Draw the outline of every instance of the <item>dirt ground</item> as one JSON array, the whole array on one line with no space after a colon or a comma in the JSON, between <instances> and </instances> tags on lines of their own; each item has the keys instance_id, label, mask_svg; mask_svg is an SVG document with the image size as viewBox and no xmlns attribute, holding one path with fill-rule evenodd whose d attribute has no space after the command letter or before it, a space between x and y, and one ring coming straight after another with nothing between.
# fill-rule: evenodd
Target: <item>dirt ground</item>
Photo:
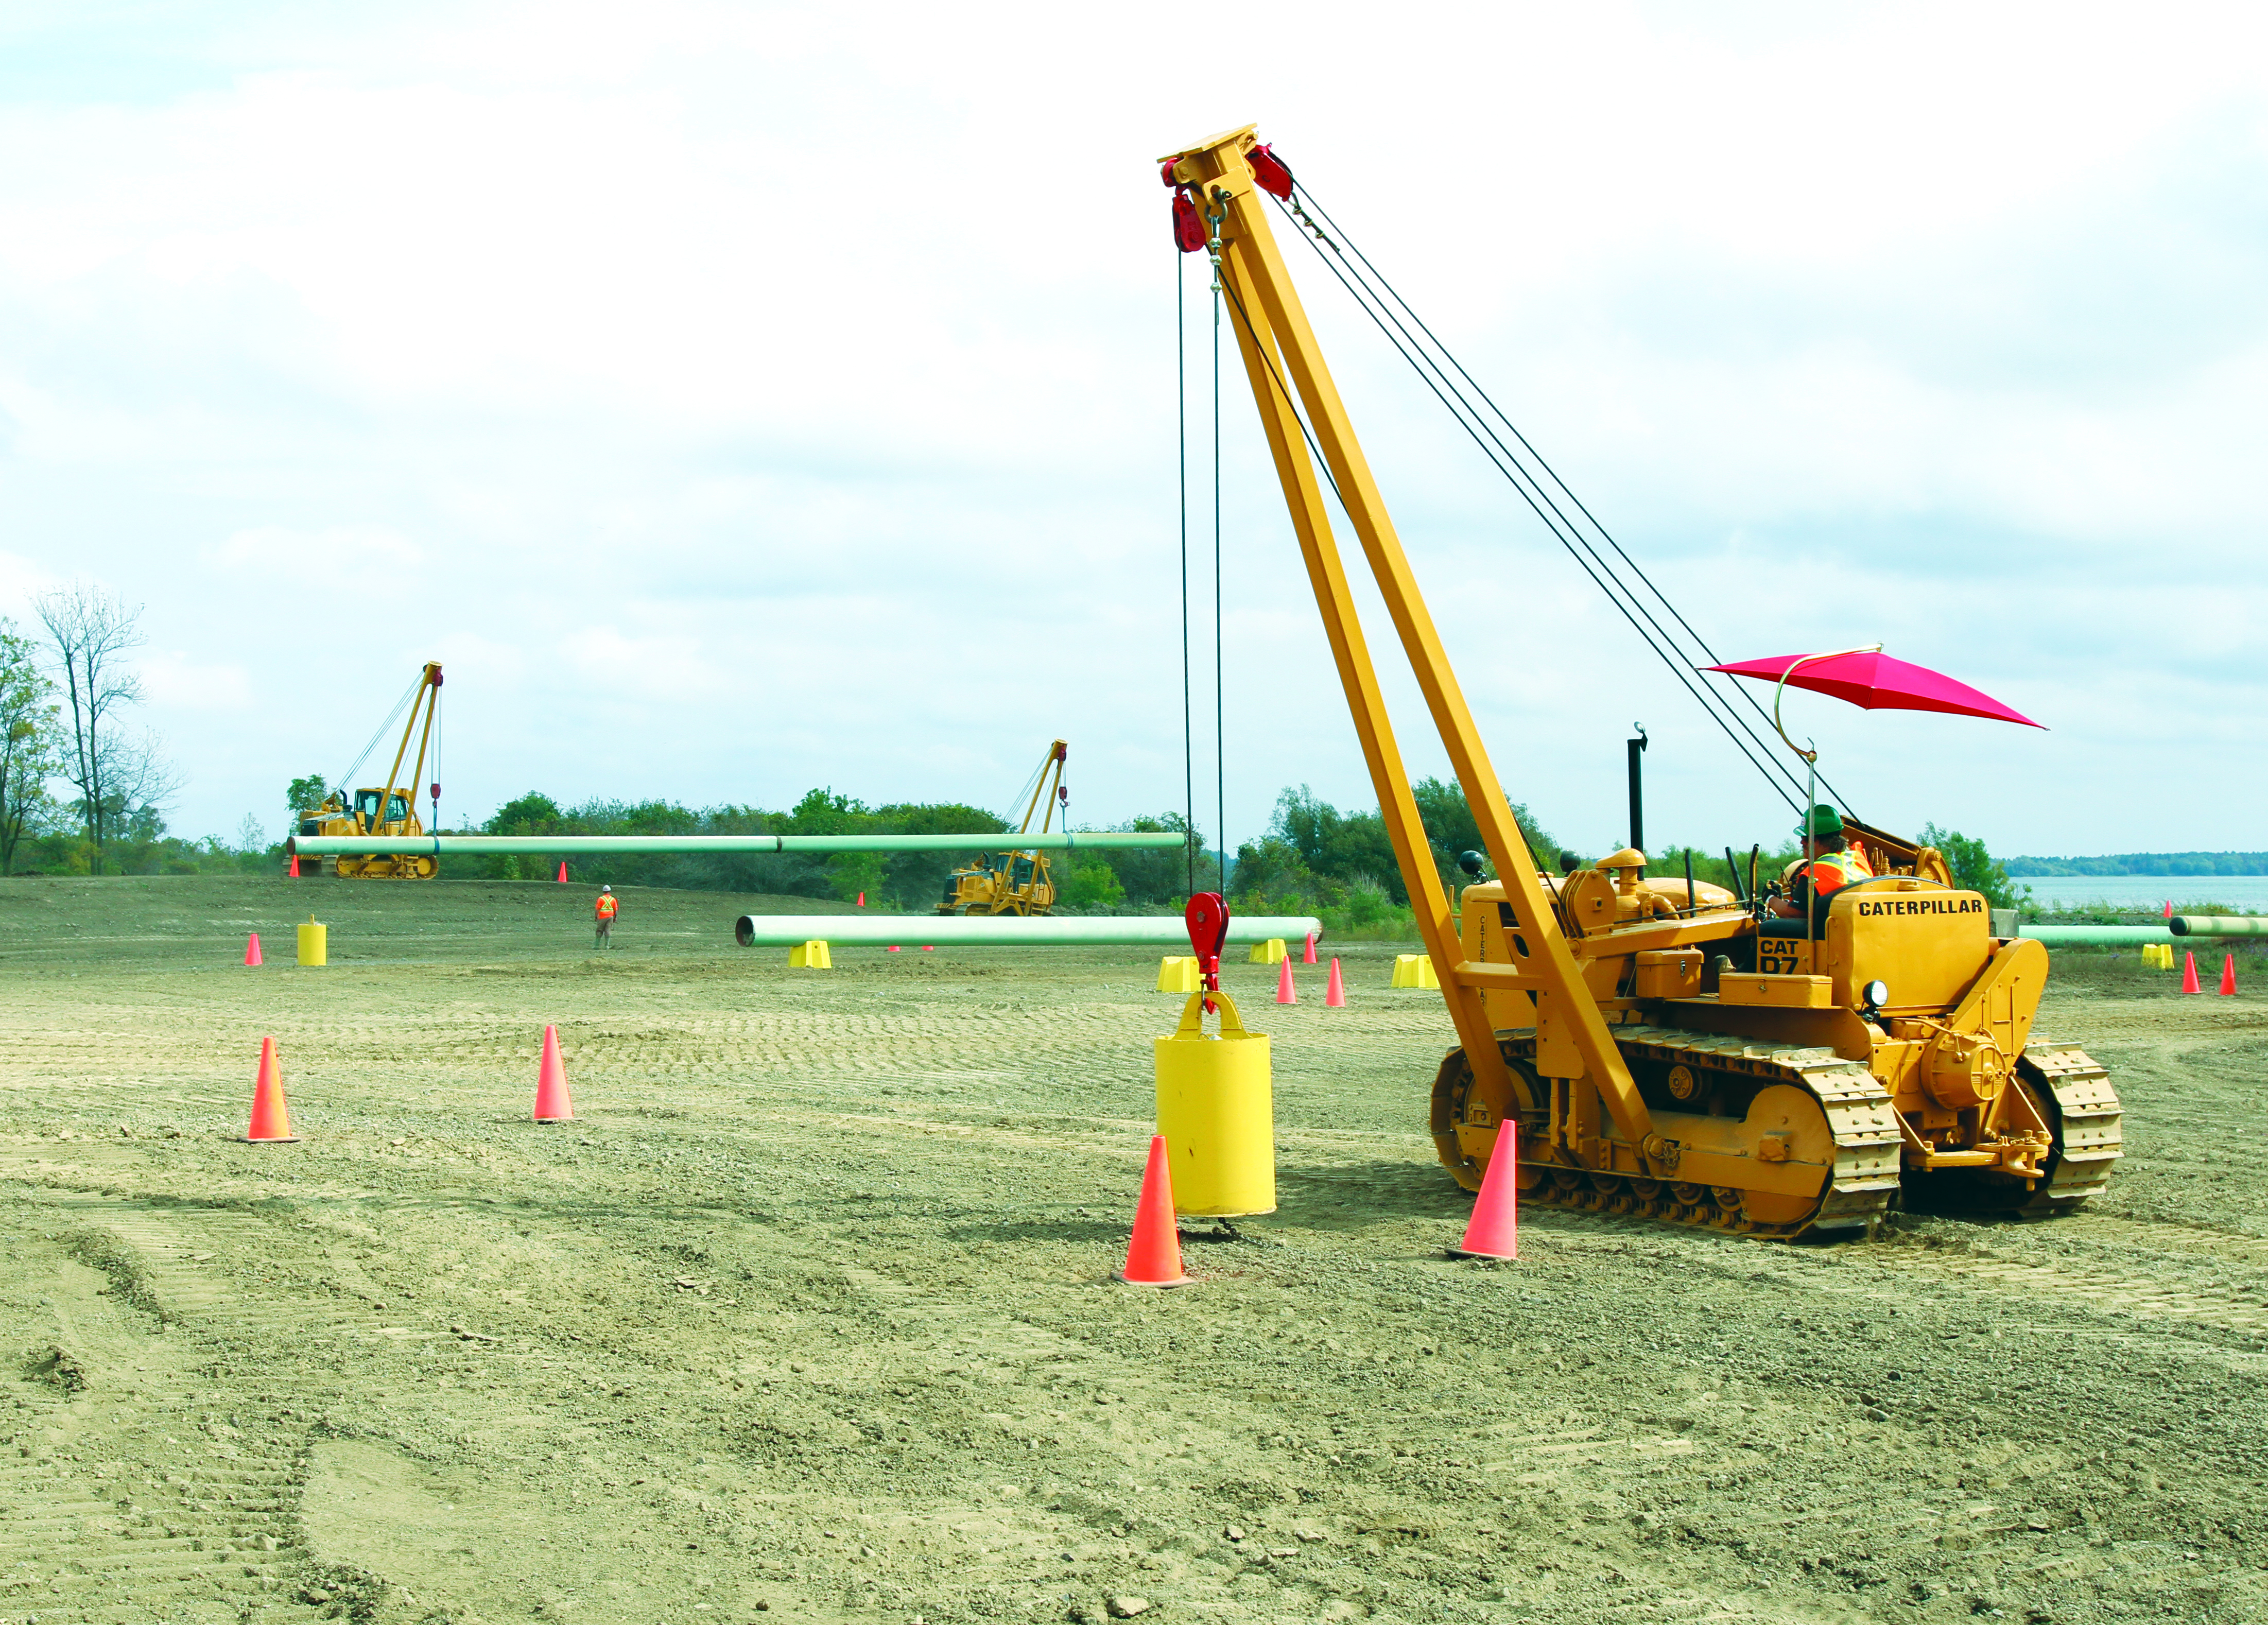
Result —
<instances>
[{"instance_id":1,"label":"dirt ground","mask_svg":"<svg viewBox=\"0 0 2268 1625\"><path fill-rule=\"evenodd\" d=\"M1321 970L1304 970L1297 1008L1272 1005L1273 970L1233 966L1229 982L1275 1041L1282 1210L1229 1232L1184 1224L1194 1288L1166 1293L1115 1286L1151 1118L1151 1048L1175 1010L1140 950L840 952L822 974L730 942L744 898L632 892L610 954L591 952L584 887L189 879L0 881L0 1621L713 1621L800 1620L1635 1621L2254 1620L2267 1617L2268 1158L2258 1150L2268 1015L2260 993L2187 998L2128 960L2060 961L2043 1033L2084 1042L2125 1097L2128 1159L2095 1212L2051 1224L1896 1218L1875 1241L1785 1245L1539 1210L1515 1266L1448 1261L1466 1207L1423 1134L1426 1088L1450 1032L1437 994L1387 989L1388 947L1347 949L1350 1007L1324 1009ZM240 1144L261 1036L278 1041L298 1144ZM543 1025L560 1026L578 1121L528 1121ZM292 966L291 924L313 907L331 927L328 968ZM269 963L237 963L256 928Z\"/></svg>"}]
</instances>

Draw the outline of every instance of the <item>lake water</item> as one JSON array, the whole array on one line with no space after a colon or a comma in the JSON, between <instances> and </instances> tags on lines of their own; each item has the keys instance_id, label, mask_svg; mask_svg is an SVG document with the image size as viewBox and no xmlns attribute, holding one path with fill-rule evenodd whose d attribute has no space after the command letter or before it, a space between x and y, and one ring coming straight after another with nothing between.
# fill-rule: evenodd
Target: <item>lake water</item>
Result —
<instances>
[{"instance_id":1,"label":"lake water","mask_svg":"<svg viewBox=\"0 0 2268 1625\"><path fill-rule=\"evenodd\" d=\"M2017 887L2030 887L2036 904L2051 907L2103 902L2131 908L2154 908L2171 899L2177 913L2190 904L2213 903L2250 911L2268 911L2268 876L2124 876L2092 877L2034 877L2016 879Z\"/></svg>"}]
</instances>

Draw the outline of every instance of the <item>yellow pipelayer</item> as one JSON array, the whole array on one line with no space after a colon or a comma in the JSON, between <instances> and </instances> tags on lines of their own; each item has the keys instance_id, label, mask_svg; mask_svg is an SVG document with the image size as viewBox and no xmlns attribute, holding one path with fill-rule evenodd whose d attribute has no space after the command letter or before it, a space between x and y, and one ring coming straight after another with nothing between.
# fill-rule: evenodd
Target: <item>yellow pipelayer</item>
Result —
<instances>
[{"instance_id":1,"label":"yellow pipelayer","mask_svg":"<svg viewBox=\"0 0 2268 1625\"><path fill-rule=\"evenodd\" d=\"M416 835L427 833L416 808L437 710L443 668L437 663L426 663L416 684L403 732L384 786L363 787L350 793L343 786L332 793L320 807L299 811L295 833L304 836ZM431 855L342 855L332 860L334 873L342 878L433 878L438 872L438 859ZM419 739L415 764L406 780L400 772L413 733Z\"/></svg>"},{"instance_id":2,"label":"yellow pipelayer","mask_svg":"<svg viewBox=\"0 0 2268 1625\"><path fill-rule=\"evenodd\" d=\"M1255 126L1219 134L1161 161L1197 210L1337 668L1418 923L1461 1041L1436 1076L1431 1127L1445 1165L1474 1189L1505 1120L1520 1121L1520 1183L1528 1198L1778 1235L1868 1225L1898 1193L1985 1207L2062 1210L2101 1189L2119 1151L2119 1105L2102 1070L2074 1048L2029 1038L2048 965L2038 943L1994 938L1984 898L1953 887L1940 855L1852 823L1877 876L1833 894L1814 941L1805 921L1760 921L1731 893L1645 879L1643 854L1624 851L1561 882L1541 876L1521 835L1273 238L1252 168ZM1464 889L1461 927L1432 858L1355 608L1300 417L1301 407L1500 879Z\"/></svg>"},{"instance_id":3,"label":"yellow pipelayer","mask_svg":"<svg viewBox=\"0 0 2268 1625\"><path fill-rule=\"evenodd\" d=\"M997 869L985 853L949 874L944 895L933 911L940 914L1041 915L1050 913L1057 893L1048 853L1035 849L1003 849ZM1030 834L1033 818L1043 801L1047 808L1038 833L1050 832L1067 761L1067 741L1054 739L1038 773L1018 834Z\"/></svg>"}]
</instances>

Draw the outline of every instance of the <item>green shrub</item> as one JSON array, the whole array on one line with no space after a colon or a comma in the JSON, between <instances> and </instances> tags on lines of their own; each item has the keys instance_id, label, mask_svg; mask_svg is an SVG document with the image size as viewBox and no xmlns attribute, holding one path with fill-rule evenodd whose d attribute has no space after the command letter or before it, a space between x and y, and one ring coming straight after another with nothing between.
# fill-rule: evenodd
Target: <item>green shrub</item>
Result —
<instances>
[{"instance_id":1,"label":"green shrub","mask_svg":"<svg viewBox=\"0 0 2268 1625\"><path fill-rule=\"evenodd\" d=\"M2018 886L2010 878L2003 865L1992 859L1983 840L1967 837L1955 831L1944 830L1933 822L1925 824L1918 838L1919 844L1936 848L1945 857L1957 886L1982 893L1992 908L2015 908L2029 902L2031 888Z\"/></svg>"},{"instance_id":2,"label":"green shrub","mask_svg":"<svg viewBox=\"0 0 2268 1625\"><path fill-rule=\"evenodd\" d=\"M1126 902L1128 893L1116 869L1101 857L1082 857L1061 876L1058 885L1059 901L1067 908L1086 911L1100 911L1117 908Z\"/></svg>"}]
</instances>

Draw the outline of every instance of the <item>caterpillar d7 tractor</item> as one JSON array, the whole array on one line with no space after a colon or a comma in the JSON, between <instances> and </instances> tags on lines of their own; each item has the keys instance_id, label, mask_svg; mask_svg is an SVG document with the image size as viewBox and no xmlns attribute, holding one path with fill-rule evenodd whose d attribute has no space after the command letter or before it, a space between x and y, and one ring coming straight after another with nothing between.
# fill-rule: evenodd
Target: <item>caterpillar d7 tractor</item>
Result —
<instances>
[{"instance_id":1,"label":"caterpillar d7 tractor","mask_svg":"<svg viewBox=\"0 0 2268 1625\"><path fill-rule=\"evenodd\" d=\"M1628 849L1565 877L1543 877L1520 832L1270 230L1266 194L1313 231L1289 172L1246 127L1163 159L1180 246L1211 256L1370 774L1459 1040L1433 1081L1430 1128L1441 1160L1462 1186L1476 1189L1504 1131L1515 1129L1516 1175L1525 1200L1778 1237L1869 1227L1894 1202L1988 1210L2063 1211L2102 1189L2120 1151L2120 1105L2104 1070L2073 1046L2043 1040L2032 1031L2051 967L2039 942L1996 937L1984 897L1955 885L1938 853L1852 825L1876 878L1852 882L1786 920L1771 913L1754 880L1732 893L1646 878L1644 854ZM1311 446L1352 527L1499 878L1463 889L1459 916L1433 862L1351 593Z\"/></svg>"}]
</instances>

